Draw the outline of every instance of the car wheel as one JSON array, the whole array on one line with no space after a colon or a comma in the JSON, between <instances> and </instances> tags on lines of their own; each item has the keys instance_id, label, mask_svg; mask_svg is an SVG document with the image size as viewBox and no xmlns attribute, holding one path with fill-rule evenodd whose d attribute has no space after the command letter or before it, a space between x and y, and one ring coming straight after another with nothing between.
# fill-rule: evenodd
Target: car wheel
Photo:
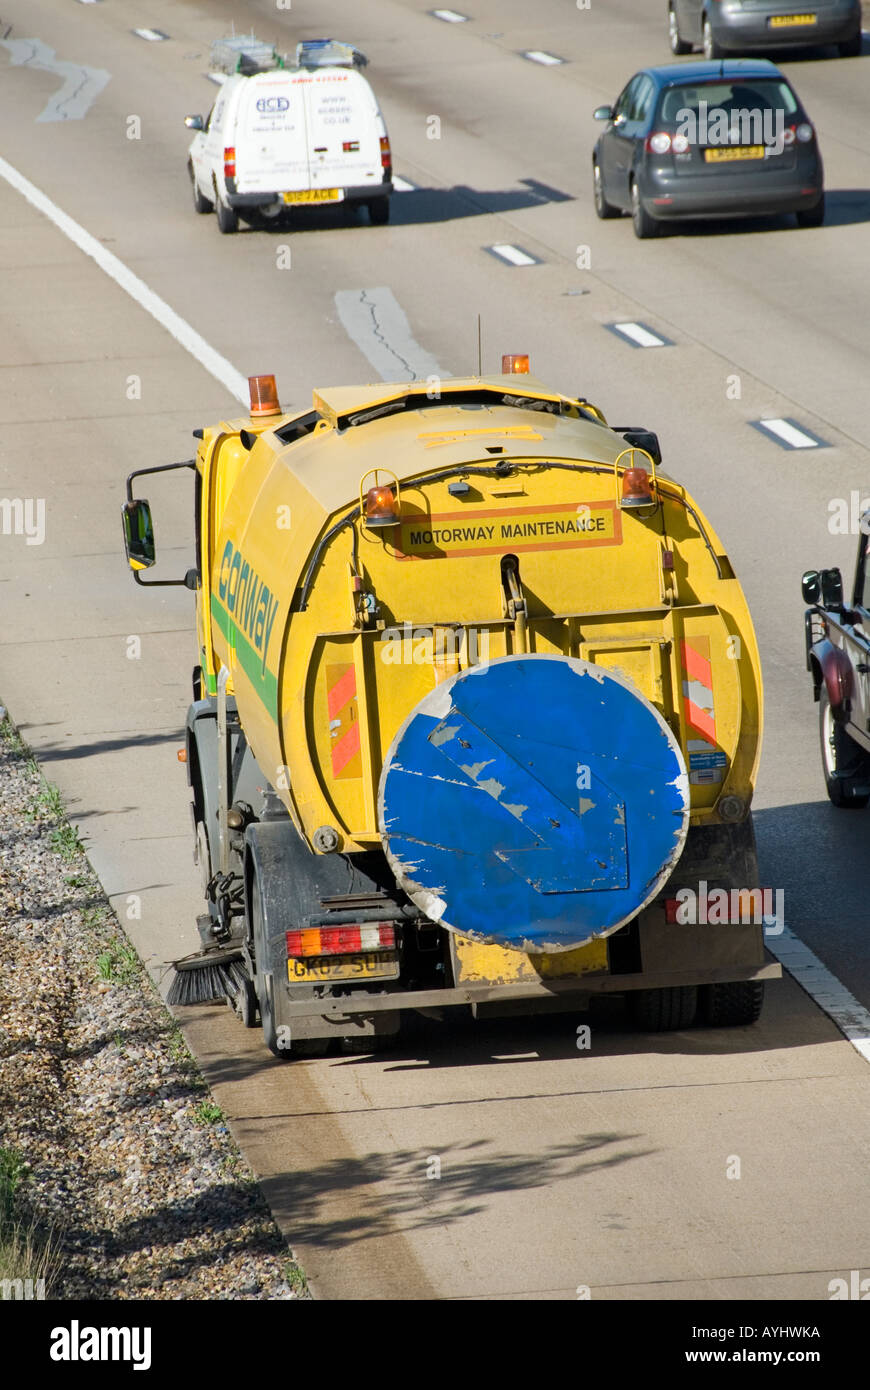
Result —
<instances>
[{"instance_id":1,"label":"car wheel","mask_svg":"<svg viewBox=\"0 0 870 1390\"><path fill-rule=\"evenodd\" d=\"M193 203L196 213L201 214L210 213L213 209L213 203L201 193L197 184L192 164L188 164L188 171L191 182Z\"/></svg>"},{"instance_id":2,"label":"car wheel","mask_svg":"<svg viewBox=\"0 0 870 1390\"><path fill-rule=\"evenodd\" d=\"M218 226L221 234L231 234L237 232L239 223L238 214L236 210L223 203L217 194L215 205Z\"/></svg>"},{"instance_id":3,"label":"car wheel","mask_svg":"<svg viewBox=\"0 0 870 1390\"><path fill-rule=\"evenodd\" d=\"M709 19L705 18L703 24L703 39L702 44L704 57L709 61L720 59L724 57L724 51L714 38L712 28Z\"/></svg>"},{"instance_id":4,"label":"car wheel","mask_svg":"<svg viewBox=\"0 0 870 1390\"><path fill-rule=\"evenodd\" d=\"M669 9L668 19L670 47L673 54L680 56L687 55L690 51L692 46L681 39L677 17L672 5Z\"/></svg>"},{"instance_id":5,"label":"car wheel","mask_svg":"<svg viewBox=\"0 0 870 1390\"><path fill-rule=\"evenodd\" d=\"M837 45L839 56L844 57L856 57L861 55L862 51L862 34L860 29L857 34L850 39Z\"/></svg>"},{"instance_id":6,"label":"car wheel","mask_svg":"<svg viewBox=\"0 0 870 1390\"><path fill-rule=\"evenodd\" d=\"M817 204L808 209L796 212L796 218L798 226L804 228L820 227L824 223L825 213L825 198L823 192Z\"/></svg>"},{"instance_id":7,"label":"car wheel","mask_svg":"<svg viewBox=\"0 0 870 1390\"><path fill-rule=\"evenodd\" d=\"M598 218L604 220L620 216L620 211L606 200L603 179L597 160L593 165L593 178L595 207Z\"/></svg>"},{"instance_id":8,"label":"car wheel","mask_svg":"<svg viewBox=\"0 0 870 1390\"><path fill-rule=\"evenodd\" d=\"M390 213L390 200L388 196L384 196L376 199L371 200L368 204L369 215L372 225L383 225L389 223Z\"/></svg>"},{"instance_id":9,"label":"car wheel","mask_svg":"<svg viewBox=\"0 0 870 1390\"><path fill-rule=\"evenodd\" d=\"M826 687L823 682L820 693L820 737L823 769L827 793L832 804L840 809L864 809L870 800L870 794L856 789L866 784L870 771L865 754L836 720L828 696Z\"/></svg>"},{"instance_id":10,"label":"car wheel","mask_svg":"<svg viewBox=\"0 0 870 1390\"><path fill-rule=\"evenodd\" d=\"M633 226L636 237L640 239L646 239L655 237L660 233L661 224L646 211L642 204L637 183L633 181L631 185L631 209Z\"/></svg>"}]
</instances>

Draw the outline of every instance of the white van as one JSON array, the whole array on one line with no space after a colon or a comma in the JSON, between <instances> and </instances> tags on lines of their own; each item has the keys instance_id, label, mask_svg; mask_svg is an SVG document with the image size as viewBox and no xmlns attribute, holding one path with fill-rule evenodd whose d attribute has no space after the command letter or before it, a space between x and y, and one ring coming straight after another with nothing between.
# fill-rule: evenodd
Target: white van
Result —
<instances>
[{"instance_id":1,"label":"white van","mask_svg":"<svg viewBox=\"0 0 870 1390\"><path fill-rule=\"evenodd\" d=\"M242 56L225 80L209 117L187 116L184 124L197 132L189 148L188 166L196 212L216 211L219 229L226 234L237 230L239 215L258 214L274 218L291 206L347 202L367 205L371 222L380 225L389 220L392 173L389 138L373 91L356 66L366 60L353 48L328 39L299 45L296 67L284 67L276 54L268 70L252 71L258 64Z\"/></svg>"}]
</instances>

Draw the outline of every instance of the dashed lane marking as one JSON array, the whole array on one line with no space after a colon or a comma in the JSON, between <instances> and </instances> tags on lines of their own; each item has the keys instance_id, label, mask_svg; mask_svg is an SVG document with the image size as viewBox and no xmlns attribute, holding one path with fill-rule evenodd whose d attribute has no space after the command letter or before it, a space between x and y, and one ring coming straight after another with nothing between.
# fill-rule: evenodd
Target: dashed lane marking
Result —
<instances>
[{"instance_id":1,"label":"dashed lane marking","mask_svg":"<svg viewBox=\"0 0 870 1390\"><path fill-rule=\"evenodd\" d=\"M750 422L755 428L772 439L783 448L791 450L830 447L827 442L793 419L776 417Z\"/></svg>"},{"instance_id":2,"label":"dashed lane marking","mask_svg":"<svg viewBox=\"0 0 870 1390\"><path fill-rule=\"evenodd\" d=\"M514 267L521 267L543 263L539 259L522 249L511 244L495 244L484 248L487 252Z\"/></svg>"},{"instance_id":3,"label":"dashed lane marking","mask_svg":"<svg viewBox=\"0 0 870 1390\"><path fill-rule=\"evenodd\" d=\"M646 325L633 321L609 323L604 326L636 348L652 348L673 345L671 341L656 333Z\"/></svg>"}]
</instances>

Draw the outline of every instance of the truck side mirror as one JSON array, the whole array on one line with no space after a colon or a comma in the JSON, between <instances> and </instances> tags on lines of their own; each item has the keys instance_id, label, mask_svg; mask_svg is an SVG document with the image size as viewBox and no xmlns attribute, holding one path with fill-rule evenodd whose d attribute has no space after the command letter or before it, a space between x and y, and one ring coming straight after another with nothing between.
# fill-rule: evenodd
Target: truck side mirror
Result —
<instances>
[{"instance_id":1,"label":"truck side mirror","mask_svg":"<svg viewBox=\"0 0 870 1390\"><path fill-rule=\"evenodd\" d=\"M804 601L809 604L815 604L819 602L821 594L821 583L820 576L818 571L811 570L804 573L801 580L801 591Z\"/></svg>"},{"instance_id":2,"label":"truck side mirror","mask_svg":"<svg viewBox=\"0 0 870 1390\"><path fill-rule=\"evenodd\" d=\"M657 467L661 465L662 461L661 449L657 434L655 432L640 428L631 428L618 431L631 446L641 449L650 455Z\"/></svg>"},{"instance_id":3,"label":"truck side mirror","mask_svg":"<svg viewBox=\"0 0 870 1390\"><path fill-rule=\"evenodd\" d=\"M840 568L822 569L820 576L822 602L825 607L841 607L843 602L843 586Z\"/></svg>"},{"instance_id":4,"label":"truck side mirror","mask_svg":"<svg viewBox=\"0 0 870 1390\"><path fill-rule=\"evenodd\" d=\"M597 121L608 121L613 119L613 109L609 106L599 106L593 113L593 118Z\"/></svg>"},{"instance_id":5,"label":"truck side mirror","mask_svg":"<svg viewBox=\"0 0 870 1390\"><path fill-rule=\"evenodd\" d=\"M187 128L194 131L204 131L204 123L202 115L197 114L195 115L187 115L184 119L184 123Z\"/></svg>"},{"instance_id":6,"label":"truck side mirror","mask_svg":"<svg viewBox=\"0 0 870 1390\"><path fill-rule=\"evenodd\" d=\"M133 572L152 567L156 560L156 553L150 504L147 500L133 500L122 505L122 517L125 549L128 563Z\"/></svg>"}]
</instances>

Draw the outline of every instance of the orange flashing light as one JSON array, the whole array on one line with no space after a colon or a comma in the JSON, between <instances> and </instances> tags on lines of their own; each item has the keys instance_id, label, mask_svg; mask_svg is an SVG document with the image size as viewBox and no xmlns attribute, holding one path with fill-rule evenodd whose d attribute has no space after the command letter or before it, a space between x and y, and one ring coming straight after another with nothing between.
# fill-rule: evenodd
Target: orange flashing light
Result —
<instances>
[{"instance_id":1,"label":"orange flashing light","mask_svg":"<svg viewBox=\"0 0 870 1390\"><path fill-rule=\"evenodd\" d=\"M250 397L250 416L254 418L281 414L277 391L275 375L255 375L248 378Z\"/></svg>"},{"instance_id":2,"label":"orange flashing light","mask_svg":"<svg viewBox=\"0 0 870 1390\"><path fill-rule=\"evenodd\" d=\"M653 500L649 473L642 467L631 467L624 470L622 482L622 494L621 505L625 507L649 505Z\"/></svg>"},{"instance_id":3,"label":"orange flashing light","mask_svg":"<svg viewBox=\"0 0 870 1390\"><path fill-rule=\"evenodd\" d=\"M370 527L384 527L398 524L399 516L395 496L392 487L385 485L368 488L365 500L365 524Z\"/></svg>"},{"instance_id":4,"label":"orange flashing light","mask_svg":"<svg viewBox=\"0 0 870 1390\"><path fill-rule=\"evenodd\" d=\"M528 354L504 354L502 357L502 374L528 374L530 370L530 360Z\"/></svg>"}]
</instances>

